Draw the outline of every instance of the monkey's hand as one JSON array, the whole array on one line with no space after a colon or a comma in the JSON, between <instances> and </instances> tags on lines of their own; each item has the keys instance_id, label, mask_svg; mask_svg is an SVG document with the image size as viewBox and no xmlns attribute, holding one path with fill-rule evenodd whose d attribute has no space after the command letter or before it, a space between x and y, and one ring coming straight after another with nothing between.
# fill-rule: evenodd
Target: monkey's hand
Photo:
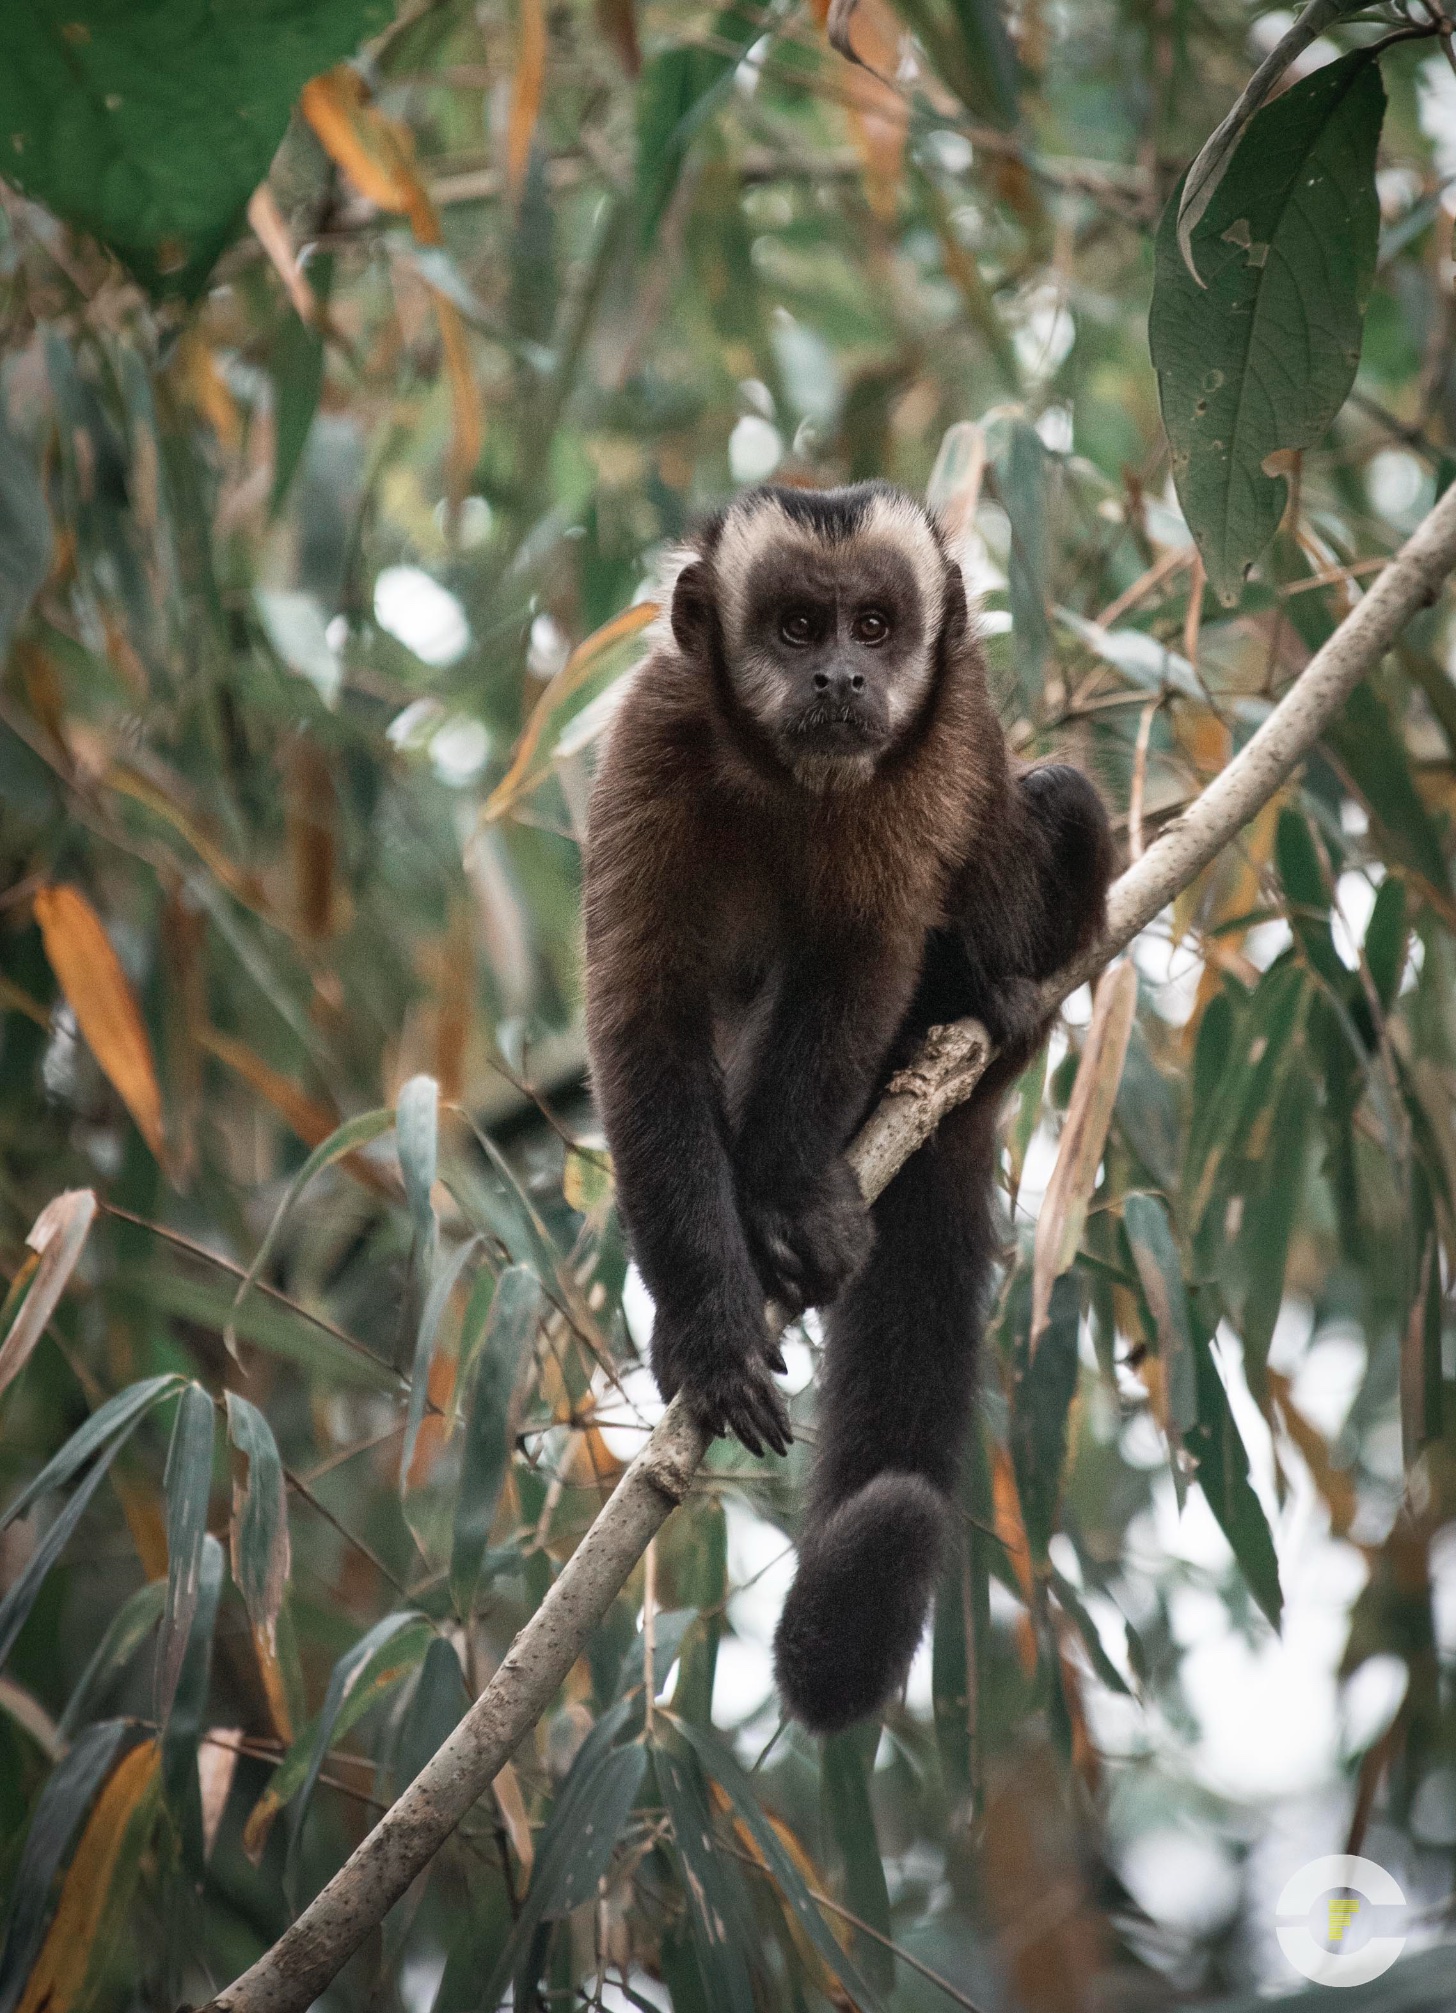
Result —
<instances>
[{"instance_id":1,"label":"monkey's hand","mask_svg":"<svg viewBox=\"0 0 1456 2013\"><path fill-rule=\"evenodd\" d=\"M783 1370L784 1360L759 1313L756 1328L745 1333L742 1321L736 1321L711 1301L682 1316L660 1306L655 1319L651 1349L653 1372L663 1397L670 1400L680 1389L699 1424L713 1437L733 1433L754 1456L762 1455L766 1447L783 1456L793 1439L785 1399L773 1379L773 1369Z\"/></svg>"},{"instance_id":2,"label":"monkey's hand","mask_svg":"<svg viewBox=\"0 0 1456 2013\"><path fill-rule=\"evenodd\" d=\"M836 1158L809 1182L798 1185L791 1200L755 1191L750 1181L740 1201L744 1227L767 1293L791 1316L810 1306L824 1306L833 1300L865 1260L873 1240L872 1221L855 1176L844 1158Z\"/></svg>"}]
</instances>

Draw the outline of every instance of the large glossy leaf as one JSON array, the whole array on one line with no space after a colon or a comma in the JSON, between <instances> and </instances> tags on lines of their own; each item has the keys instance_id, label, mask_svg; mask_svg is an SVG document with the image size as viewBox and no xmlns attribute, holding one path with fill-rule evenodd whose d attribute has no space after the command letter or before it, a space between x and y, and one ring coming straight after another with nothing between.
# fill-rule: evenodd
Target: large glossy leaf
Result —
<instances>
[{"instance_id":1,"label":"large glossy leaf","mask_svg":"<svg viewBox=\"0 0 1456 2013\"><path fill-rule=\"evenodd\" d=\"M198 1605L201 1569L212 1476L214 1433L214 1407L209 1395L194 1383L183 1390L176 1415L165 1474L167 1507L168 1587L156 1673L156 1718L165 1729Z\"/></svg>"},{"instance_id":2,"label":"large glossy leaf","mask_svg":"<svg viewBox=\"0 0 1456 2013\"><path fill-rule=\"evenodd\" d=\"M220 9L207 0L163 0L142 8L124 0L36 0L17 11L9 25L0 85L0 131L6 176L61 216L105 241L153 293L196 294L235 228L250 194L266 173L302 84L352 51L392 16L389 0L256 0L246 11Z\"/></svg>"},{"instance_id":3,"label":"large glossy leaf","mask_svg":"<svg viewBox=\"0 0 1456 2013\"><path fill-rule=\"evenodd\" d=\"M1379 217L1372 173L1386 99L1377 64L1357 53L1314 72L1255 115L1191 239L1201 283L1190 272L1178 244L1176 194L1159 227L1150 339L1179 498L1214 587L1227 604L1236 600L1247 572L1273 536L1287 502L1287 479L1266 469L1269 458L1316 446L1344 401L1358 364L1364 311L1374 276Z\"/></svg>"},{"instance_id":4,"label":"large glossy leaf","mask_svg":"<svg viewBox=\"0 0 1456 2013\"><path fill-rule=\"evenodd\" d=\"M0 1950L0 2013L12 2013L44 1934L54 1879L75 1834L130 1731L126 1721L111 1719L86 1728L52 1771L35 1807L9 1897L3 1946Z\"/></svg>"},{"instance_id":5,"label":"large glossy leaf","mask_svg":"<svg viewBox=\"0 0 1456 2013\"><path fill-rule=\"evenodd\" d=\"M470 1365L464 1403L464 1444L450 1559L450 1589L458 1614L466 1617L473 1606L495 1510L511 1455L510 1402L525 1354L540 1315L543 1295L539 1279L529 1267L519 1265L508 1268L497 1282L485 1330Z\"/></svg>"}]
</instances>

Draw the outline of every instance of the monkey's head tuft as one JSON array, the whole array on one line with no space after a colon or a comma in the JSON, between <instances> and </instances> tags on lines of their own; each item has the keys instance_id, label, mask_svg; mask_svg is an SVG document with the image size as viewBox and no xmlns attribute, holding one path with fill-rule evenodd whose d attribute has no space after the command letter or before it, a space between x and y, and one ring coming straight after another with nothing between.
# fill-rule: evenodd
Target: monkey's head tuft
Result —
<instances>
[{"instance_id":1,"label":"monkey's head tuft","mask_svg":"<svg viewBox=\"0 0 1456 2013\"><path fill-rule=\"evenodd\" d=\"M678 576L672 598L672 628L680 650L698 662L716 653L734 698L787 771L812 791L847 788L866 781L921 715L936 678L948 632L964 634L967 618L962 580L925 508L887 484L867 483L825 492L765 487L745 494L702 533L694 557Z\"/></svg>"}]
</instances>

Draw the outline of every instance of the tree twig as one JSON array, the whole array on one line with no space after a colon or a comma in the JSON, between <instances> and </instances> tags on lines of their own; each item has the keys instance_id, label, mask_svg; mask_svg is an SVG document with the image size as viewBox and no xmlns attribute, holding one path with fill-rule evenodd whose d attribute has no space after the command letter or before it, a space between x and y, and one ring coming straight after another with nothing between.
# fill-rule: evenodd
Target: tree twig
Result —
<instances>
[{"instance_id":1,"label":"tree twig","mask_svg":"<svg viewBox=\"0 0 1456 2013\"><path fill-rule=\"evenodd\" d=\"M656 1531L687 1494L707 1443L679 1397L670 1406L486 1688L449 1739L282 1937L209 2005L205 2013L304 2013L438 1850L545 1710ZM1314 745L1327 722L1419 608L1431 604L1456 563L1456 485L1450 487L1380 578L1321 648L1239 754L1113 885L1106 938L1045 984L1041 994L1048 1013L1153 920L1270 798ZM970 1096L992 1056L985 1030L969 1021L933 1030L911 1067L897 1075L849 1151L866 1198L872 1201L950 1109Z\"/></svg>"}]
</instances>

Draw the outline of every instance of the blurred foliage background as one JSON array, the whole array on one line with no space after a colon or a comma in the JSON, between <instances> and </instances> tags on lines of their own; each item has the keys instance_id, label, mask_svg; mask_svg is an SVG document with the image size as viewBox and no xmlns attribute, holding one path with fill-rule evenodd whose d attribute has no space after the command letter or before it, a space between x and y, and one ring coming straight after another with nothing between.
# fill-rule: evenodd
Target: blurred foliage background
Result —
<instances>
[{"instance_id":1,"label":"blurred foliage background","mask_svg":"<svg viewBox=\"0 0 1456 2013\"><path fill-rule=\"evenodd\" d=\"M1220 0L860 0L847 62L811 0L702 9L611 0L257 0L248 8L43 2L6 24L0 94L0 1144L0 1897L0 2012L200 2002L268 1945L455 1723L577 1541L658 1408L641 1360L651 1313L627 1264L583 1079L576 850L593 747L643 639L658 554L741 484L890 477L943 503L978 592L1004 721L1019 752L1067 751L1098 778L1130 854L1216 772L1452 474L1456 78L1420 9L1340 17L1297 75L1405 26L1333 138L1366 177L1360 228L1275 251L1347 363L1244 451L1245 502L1209 505L1194 427L1224 355L1157 222L1178 176L1291 18ZM1293 1980L1272 1933L1284 1879L1316 1853L1364 1849L1402 1880L1419 1943L1447 1929L1456 1838L1456 1355L1449 1299L1456 1185L1456 713L1446 607L1435 607L1350 702L1314 760L1059 1029L1007 1111L1008 1260L957 1548L908 1694L876 1727L820 1745L779 1726L767 1655L813 1429L813 1321L793 1352L799 1441L786 1463L720 1444L532 1740L323 2002L428 2013L516 2004L1069 2009L1226 2003ZM1419 1958L1358 2003L1446 2004ZM1061 1274L1029 1352L1037 1212ZM1108 1111L1047 1186L1070 1102ZM1304 388L1297 317L1261 338ZM1199 257L1249 243L1211 211ZM1256 150L1235 199L1257 206L1271 176Z\"/></svg>"}]
</instances>

